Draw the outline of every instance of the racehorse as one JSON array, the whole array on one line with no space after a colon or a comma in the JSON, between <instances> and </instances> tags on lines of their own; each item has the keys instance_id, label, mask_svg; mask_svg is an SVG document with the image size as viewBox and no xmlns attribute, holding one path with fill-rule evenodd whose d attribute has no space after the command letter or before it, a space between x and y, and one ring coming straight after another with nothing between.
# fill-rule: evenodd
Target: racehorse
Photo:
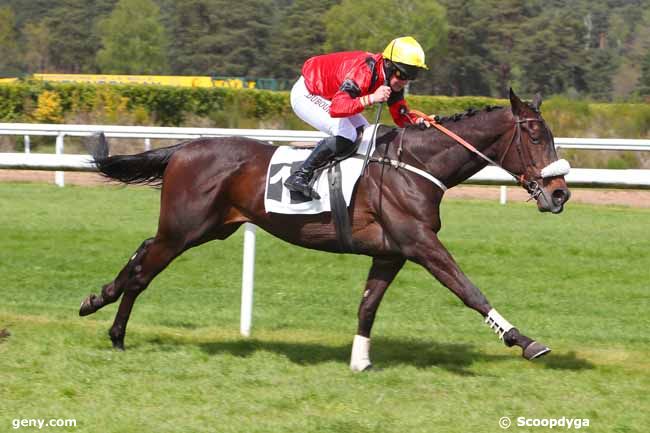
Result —
<instances>
[{"instance_id":1,"label":"racehorse","mask_svg":"<svg viewBox=\"0 0 650 433\"><path fill-rule=\"evenodd\" d=\"M436 235L441 228L440 205L445 189L459 184L485 167L490 160L512 174L536 201L539 211L560 213L570 196L564 177L565 171L553 169L559 162L552 134L540 112L541 98L538 94L531 103L523 102L510 90L510 107L490 107L440 120L440 124L472 143L478 152L473 152L434 128L423 129L413 126L402 129L381 126L377 132L375 153L355 188L349 209L354 253L372 256L372 263L358 311L358 329L353 341L350 368L356 372L370 368L370 335L376 312L388 287L407 260L420 264L470 308L478 312L508 347L518 345L526 359L533 359L551 351L548 347L522 334L492 307L484 295L464 274ZM267 213L264 206L265 178L275 146L257 140L239 137L201 138L133 155L108 156L108 146L102 134L98 135L91 149L96 167L106 177L129 184L141 183L161 185L160 217L156 237L145 240L113 281L103 286L100 295L91 294L82 302L79 314L84 317L122 298L109 334L114 348L123 350L127 323L136 298L161 271L186 250L212 240L228 238L245 222L251 222L277 237L298 246L338 253L344 252L337 238L333 215L329 212L312 215L291 215Z\"/></svg>"}]
</instances>

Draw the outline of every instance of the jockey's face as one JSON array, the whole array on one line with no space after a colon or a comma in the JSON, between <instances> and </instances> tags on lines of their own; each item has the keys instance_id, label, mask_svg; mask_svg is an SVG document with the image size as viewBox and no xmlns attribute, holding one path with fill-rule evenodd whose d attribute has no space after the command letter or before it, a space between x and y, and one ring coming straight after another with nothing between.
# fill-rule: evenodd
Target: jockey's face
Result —
<instances>
[{"instance_id":1,"label":"jockey's face","mask_svg":"<svg viewBox=\"0 0 650 433\"><path fill-rule=\"evenodd\" d=\"M404 80L397 77L396 74L392 74L389 83L392 91L398 92L402 90L406 85L408 82L408 80Z\"/></svg>"}]
</instances>

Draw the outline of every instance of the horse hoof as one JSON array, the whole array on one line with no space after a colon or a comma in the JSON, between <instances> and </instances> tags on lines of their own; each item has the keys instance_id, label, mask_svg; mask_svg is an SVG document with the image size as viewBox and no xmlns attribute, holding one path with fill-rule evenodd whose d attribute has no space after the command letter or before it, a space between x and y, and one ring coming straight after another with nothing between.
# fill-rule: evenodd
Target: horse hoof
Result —
<instances>
[{"instance_id":1,"label":"horse hoof","mask_svg":"<svg viewBox=\"0 0 650 433\"><path fill-rule=\"evenodd\" d=\"M93 313L98 310L93 306L93 305L92 301L96 299L96 295L92 294L87 297L87 298L83 300L80 306L79 313L80 316L86 316Z\"/></svg>"},{"instance_id":2,"label":"horse hoof","mask_svg":"<svg viewBox=\"0 0 650 433\"><path fill-rule=\"evenodd\" d=\"M112 345L114 350L122 352L126 351L125 350L124 341L122 340L112 340Z\"/></svg>"},{"instance_id":3,"label":"horse hoof","mask_svg":"<svg viewBox=\"0 0 650 433\"><path fill-rule=\"evenodd\" d=\"M373 367L373 365L374 364L368 363L364 365L351 365L350 368L354 373L367 372L372 371L377 369Z\"/></svg>"},{"instance_id":4,"label":"horse hoof","mask_svg":"<svg viewBox=\"0 0 650 433\"><path fill-rule=\"evenodd\" d=\"M544 345L535 341L531 342L523 351L523 357L528 360L532 360L540 357L547 354L547 353L551 352L551 349Z\"/></svg>"}]
</instances>

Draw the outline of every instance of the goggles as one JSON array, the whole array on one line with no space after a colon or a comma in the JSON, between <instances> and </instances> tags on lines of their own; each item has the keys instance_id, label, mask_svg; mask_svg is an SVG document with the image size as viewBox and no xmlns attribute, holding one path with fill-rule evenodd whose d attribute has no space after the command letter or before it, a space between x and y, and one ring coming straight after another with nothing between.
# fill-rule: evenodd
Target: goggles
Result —
<instances>
[{"instance_id":1,"label":"goggles","mask_svg":"<svg viewBox=\"0 0 650 433\"><path fill-rule=\"evenodd\" d=\"M416 79L420 68L414 66L402 64L394 62L395 70L395 74L398 79L411 81Z\"/></svg>"}]
</instances>

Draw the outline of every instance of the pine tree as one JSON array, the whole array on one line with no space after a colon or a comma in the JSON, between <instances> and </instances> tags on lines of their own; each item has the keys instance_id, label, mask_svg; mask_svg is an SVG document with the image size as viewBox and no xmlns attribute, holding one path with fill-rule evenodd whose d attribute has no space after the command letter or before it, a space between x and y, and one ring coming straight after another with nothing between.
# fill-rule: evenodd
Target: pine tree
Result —
<instances>
[{"instance_id":1,"label":"pine tree","mask_svg":"<svg viewBox=\"0 0 650 433\"><path fill-rule=\"evenodd\" d=\"M19 74L20 68L19 54L17 41L16 20L14 11L10 6L5 6L0 9L0 76L15 76Z\"/></svg>"},{"instance_id":2,"label":"pine tree","mask_svg":"<svg viewBox=\"0 0 650 433\"><path fill-rule=\"evenodd\" d=\"M270 62L269 74L277 78L294 79L298 77L303 63L308 58L325 52L324 45L326 38L326 33L323 15L333 4L333 0L296 0L292 5L283 10L271 36L269 52Z\"/></svg>"},{"instance_id":3,"label":"pine tree","mask_svg":"<svg viewBox=\"0 0 650 433\"><path fill-rule=\"evenodd\" d=\"M177 3L175 12L171 62L174 73L198 75L245 76L264 76L269 69L269 38L274 17L273 4L263 0L240 0L234 8L231 2L226 0L186 0Z\"/></svg>"},{"instance_id":4,"label":"pine tree","mask_svg":"<svg viewBox=\"0 0 650 433\"><path fill-rule=\"evenodd\" d=\"M35 23L27 23L23 30L25 58L25 67L27 72L38 73L43 73L56 72L51 64L50 43L52 36L45 20Z\"/></svg>"},{"instance_id":5,"label":"pine tree","mask_svg":"<svg viewBox=\"0 0 650 433\"><path fill-rule=\"evenodd\" d=\"M151 0L120 0L109 17L99 24L99 32L101 39L102 47L97 54L97 63L103 73L136 74L163 74L167 72L167 36L160 20L160 14L158 6Z\"/></svg>"},{"instance_id":6,"label":"pine tree","mask_svg":"<svg viewBox=\"0 0 650 433\"><path fill-rule=\"evenodd\" d=\"M438 2L433 0L418 2L396 2L392 0L345 0L331 8L324 16L327 35L324 47L326 51L353 50L365 50L376 53L382 51L394 37L413 36L420 44L425 52L426 62L430 70L420 74L417 81L411 84L410 91L414 93L431 93L436 83L434 72L438 69L439 58L445 55L447 48L447 21L444 8Z\"/></svg>"},{"instance_id":7,"label":"pine tree","mask_svg":"<svg viewBox=\"0 0 650 433\"><path fill-rule=\"evenodd\" d=\"M642 60L641 67L641 75L639 81L639 94L646 97L650 97L650 49Z\"/></svg>"}]
</instances>

